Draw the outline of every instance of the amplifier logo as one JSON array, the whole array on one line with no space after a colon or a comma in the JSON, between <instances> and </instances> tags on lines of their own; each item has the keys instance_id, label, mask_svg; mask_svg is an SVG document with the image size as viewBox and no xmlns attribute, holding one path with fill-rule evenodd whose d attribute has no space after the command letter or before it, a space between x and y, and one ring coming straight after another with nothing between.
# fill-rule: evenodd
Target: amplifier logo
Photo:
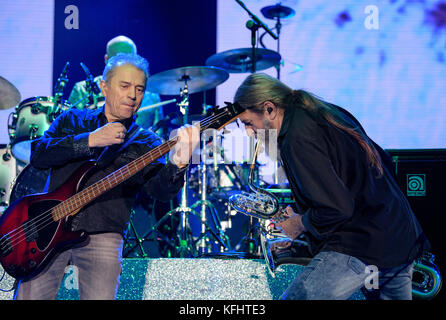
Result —
<instances>
[{"instance_id":1,"label":"amplifier logo","mask_svg":"<svg viewBox=\"0 0 446 320\"><path fill-rule=\"evenodd\" d=\"M424 174L407 174L407 196L425 196L426 194L426 175Z\"/></svg>"}]
</instances>

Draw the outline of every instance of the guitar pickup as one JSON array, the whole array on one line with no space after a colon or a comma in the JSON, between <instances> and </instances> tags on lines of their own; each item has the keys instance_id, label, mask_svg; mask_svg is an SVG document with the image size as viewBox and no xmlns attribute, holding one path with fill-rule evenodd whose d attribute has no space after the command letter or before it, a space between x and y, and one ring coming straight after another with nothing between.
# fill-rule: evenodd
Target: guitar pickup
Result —
<instances>
[{"instance_id":1,"label":"guitar pickup","mask_svg":"<svg viewBox=\"0 0 446 320\"><path fill-rule=\"evenodd\" d=\"M36 240L38 238L38 234L37 229L35 223L28 220L24 223L23 232L25 233L26 241L29 242Z\"/></svg>"},{"instance_id":2,"label":"guitar pickup","mask_svg":"<svg viewBox=\"0 0 446 320\"><path fill-rule=\"evenodd\" d=\"M11 241L9 237L5 235L5 236L2 237L0 241L0 255L3 257L5 257L12 252L12 246Z\"/></svg>"}]
</instances>

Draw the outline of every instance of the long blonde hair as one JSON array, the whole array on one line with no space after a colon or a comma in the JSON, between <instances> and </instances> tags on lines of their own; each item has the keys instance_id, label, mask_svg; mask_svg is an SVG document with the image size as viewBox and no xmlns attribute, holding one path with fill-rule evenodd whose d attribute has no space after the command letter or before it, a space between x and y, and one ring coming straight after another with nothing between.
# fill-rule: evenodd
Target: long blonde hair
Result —
<instances>
[{"instance_id":1,"label":"long blonde hair","mask_svg":"<svg viewBox=\"0 0 446 320\"><path fill-rule=\"evenodd\" d=\"M294 90L289 87L280 81L268 75L261 73L256 73L248 76L237 90L234 98L234 102L238 102L241 106L254 112L263 113L263 102L270 101L277 107L285 110L290 106L304 108L313 114L321 117L334 126L342 130L352 136L359 144L365 152L370 165L378 170L379 176L383 175L383 169L380 155L368 137L354 121L344 115L336 108L307 91L303 90Z\"/></svg>"}]
</instances>

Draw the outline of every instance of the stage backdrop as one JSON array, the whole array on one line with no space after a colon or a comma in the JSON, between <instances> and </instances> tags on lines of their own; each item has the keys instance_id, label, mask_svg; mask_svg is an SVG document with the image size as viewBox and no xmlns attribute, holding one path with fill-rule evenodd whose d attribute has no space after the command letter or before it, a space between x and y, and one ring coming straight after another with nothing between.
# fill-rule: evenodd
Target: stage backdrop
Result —
<instances>
[{"instance_id":1,"label":"stage backdrop","mask_svg":"<svg viewBox=\"0 0 446 320\"><path fill-rule=\"evenodd\" d=\"M346 0L333 1L319 0L283 0L281 4L295 10L294 16L281 20L280 46L268 35L261 37L267 49L279 51L282 57L280 78L291 87L306 89L329 101L342 106L350 111L360 120L371 137L385 148L397 149L420 148L444 148L446 144L445 113L445 82L446 0L409 1L405 0L382 1ZM234 0L161 1L119 0L110 5L110 1L62 0L48 0L39 2L6 0L0 3L0 35L3 49L0 53L0 74L16 85L22 95L22 100L34 96L51 96L54 84L65 63L70 61L69 80L65 93L67 98L74 83L86 77L78 63L84 62L94 76L103 73L105 46L109 39L120 34L129 36L136 42L139 53L149 60L152 74L179 67L204 65L207 58L216 53L251 46L250 31L244 25L249 19L247 12ZM248 74L231 73L229 79L215 90L207 91L206 103L221 105L226 101L232 101L236 88ZM277 3L264 0L244 0L244 4L276 33L275 21L264 18L260 10ZM234 148L229 134L224 144L229 160L247 160L246 148L239 153L239 147ZM0 143L8 143L6 118L14 109L0 111ZM191 113L201 113L204 98L202 93L191 94ZM172 104L164 107L164 114L179 110ZM276 69L272 67L263 71L277 77ZM173 97L161 96L165 101ZM264 167L266 173L272 172Z\"/></svg>"},{"instance_id":2,"label":"stage backdrop","mask_svg":"<svg viewBox=\"0 0 446 320\"><path fill-rule=\"evenodd\" d=\"M280 79L293 88L309 90L324 99L344 107L350 111L361 121L369 135L385 148L446 148L446 97L445 93L446 83L446 0L409 1L405 0L377 0L373 1L343 0L334 1L320 0L284 0L280 3L295 10L295 15L281 21L280 50L283 60ZM221 52L232 49L251 47L251 33L244 25L250 18L247 13L236 1L218 0L217 50ZM232 101L235 89L248 74L231 74L231 78L217 89L217 103ZM243 0L244 4L277 34L276 21L264 18L260 10L267 6L275 5L278 1L264 0ZM262 38L266 48L277 51L277 42L268 34ZM263 71L276 77L277 73L274 67ZM260 30L261 36L265 30Z\"/></svg>"},{"instance_id":3,"label":"stage backdrop","mask_svg":"<svg viewBox=\"0 0 446 320\"><path fill-rule=\"evenodd\" d=\"M54 1L5 0L0 2L0 41L1 45L0 56L0 75L14 85L19 91L23 100L32 96L47 96L52 94L53 54L54 14ZM7 120L10 113L14 111L14 107L6 110L0 110L0 144L7 144L9 140L7 125Z\"/></svg>"},{"instance_id":4,"label":"stage backdrop","mask_svg":"<svg viewBox=\"0 0 446 320\"><path fill-rule=\"evenodd\" d=\"M0 38L2 45L0 52L0 75L12 82L19 89L23 100L33 96L49 96L53 94L54 85L66 62L70 62L68 74L69 81L65 88L64 97L67 98L75 82L85 80L86 76L79 64L83 62L94 76L102 74L104 66L104 56L107 42L115 36L124 35L133 39L137 46L137 51L149 61L151 74L176 68L190 66L204 66L207 58L216 52L216 0L173 1L119 0L113 2L102 0L63 0L27 1L6 0L0 2ZM7 117L15 108L0 111L0 143L6 144L10 141L7 132ZM201 113L204 93L195 93L190 96L191 113ZM215 90L208 90L206 94L206 102L213 105L215 101ZM165 115L178 110L174 104L163 107ZM171 96L162 96L161 100L171 100Z\"/></svg>"}]
</instances>

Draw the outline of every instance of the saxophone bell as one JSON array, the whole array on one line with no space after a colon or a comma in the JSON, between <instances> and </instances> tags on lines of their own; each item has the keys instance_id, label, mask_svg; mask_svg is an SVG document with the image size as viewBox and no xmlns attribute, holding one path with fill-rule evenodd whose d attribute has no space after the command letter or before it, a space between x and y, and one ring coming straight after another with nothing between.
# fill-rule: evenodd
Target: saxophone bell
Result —
<instances>
[{"instance_id":1,"label":"saxophone bell","mask_svg":"<svg viewBox=\"0 0 446 320\"><path fill-rule=\"evenodd\" d=\"M255 151L251 165L248 182L249 189L253 192L243 192L233 195L229 199L229 205L235 210L249 216L262 219L271 219L279 210L279 202L277 197L271 193L261 188L255 186L253 182L254 170L257 157L259 150L260 142L256 143Z\"/></svg>"}]
</instances>

